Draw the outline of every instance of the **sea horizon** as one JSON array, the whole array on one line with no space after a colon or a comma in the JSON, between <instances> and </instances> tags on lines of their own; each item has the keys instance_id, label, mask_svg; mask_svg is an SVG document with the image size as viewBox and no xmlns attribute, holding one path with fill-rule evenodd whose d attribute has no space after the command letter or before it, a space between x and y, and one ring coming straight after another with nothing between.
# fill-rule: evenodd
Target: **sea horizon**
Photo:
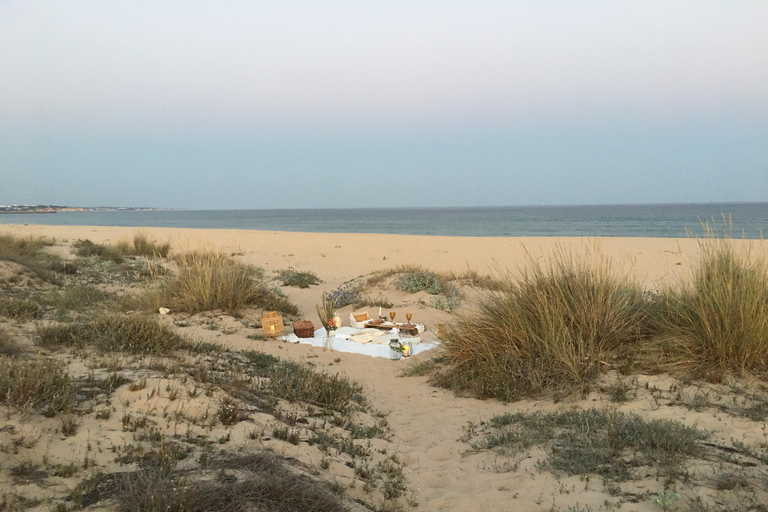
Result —
<instances>
[{"instance_id":1,"label":"sea horizon","mask_svg":"<svg viewBox=\"0 0 768 512\"><path fill-rule=\"evenodd\" d=\"M762 238L762 231L768 228L768 202L719 202L715 203L663 203L535 206L430 207L426 206L374 208L309 208L198 210L176 209L68 211L49 214L31 213L13 213L0 216L0 224L81 225L133 227L156 227L212 229L242 229L301 232L366 233L448 236L571 236L684 237L703 234L707 224L719 232L725 230L735 237Z\"/></svg>"}]
</instances>

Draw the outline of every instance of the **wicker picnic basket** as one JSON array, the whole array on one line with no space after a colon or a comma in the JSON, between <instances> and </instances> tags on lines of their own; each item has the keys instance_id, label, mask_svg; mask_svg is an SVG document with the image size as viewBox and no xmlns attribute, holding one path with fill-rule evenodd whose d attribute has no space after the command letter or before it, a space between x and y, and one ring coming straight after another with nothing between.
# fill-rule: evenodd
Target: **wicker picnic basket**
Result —
<instances>
[{"instance_id":1,"label":"wicker picnic basket","mask_svg":"<svg viewBox=\"0 0 768 512\"><path fill-rule=\"evenodd\" d=\"M297 321L293 323L294 333L300 338L310 338L314 337L314 326L312 322L307 320L302 321Z\"/></svg>"},{"instance_id":2,"label":"wicker picnic basket","mask_svg":"<svg viewBox=\"0 0 768 512\"><path fill-rule=\"evenodd\" d=\"M270 337L276 337L283 334L284 326L282 317L277 311L268 311L263 314L262 321L262 329L265 336Z\"/></svg>"}]
</instances>

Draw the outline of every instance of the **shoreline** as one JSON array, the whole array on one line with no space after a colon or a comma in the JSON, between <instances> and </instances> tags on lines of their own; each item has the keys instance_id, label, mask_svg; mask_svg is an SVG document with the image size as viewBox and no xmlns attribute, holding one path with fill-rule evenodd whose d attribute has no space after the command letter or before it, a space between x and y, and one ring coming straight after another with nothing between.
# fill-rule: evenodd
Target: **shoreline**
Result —
<instances>
[{"instance_id":1,"label":"shoreline","mask_svg":"<svg viewBox=\"0 0 768 512\"><path fill-rule=\"evenodd\" d=\"M200 249L219 250L234 256L242 262L272 270L291 268L317 271L327 286L335 287L349 280L375 271L403 265L419 265L437 272L465 273L468 269L482 274L515 273L521 271L531 261L542 261L555 250L598 251L619 269L629 271L651 290L684 276L699 253L699 238L594 237L486 237L295 232L240 229L180 228L93 226L64 226L29 224L0 224L0 231L22 236L38 236L60 239L89 239L97 243L114 243L130 239L137 233L144 233L151 239L171 243L173 252L183 252ZM753 250L761 245L761 240L733 240Z\"/></svg>"}]
</instances>

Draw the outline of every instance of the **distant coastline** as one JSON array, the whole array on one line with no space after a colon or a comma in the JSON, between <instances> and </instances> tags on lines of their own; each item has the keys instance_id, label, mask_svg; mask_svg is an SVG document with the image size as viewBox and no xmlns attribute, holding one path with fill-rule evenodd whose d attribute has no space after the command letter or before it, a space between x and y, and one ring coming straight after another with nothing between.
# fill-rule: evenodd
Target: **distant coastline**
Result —
<instances>
[{"instance_id":1,"label":"distant coastline","mask_svg":"<svg viewBox=\"0 0 768 512\"><path fill-rule=\"evenodd\" d=\"M166 208L142 207L106 207L102 206L96 207L78 207L50 205L0 205L0 214L48 214L62 212L97 212L120 211L159 211L170 210Z\"/></svg>"}]
</instances>

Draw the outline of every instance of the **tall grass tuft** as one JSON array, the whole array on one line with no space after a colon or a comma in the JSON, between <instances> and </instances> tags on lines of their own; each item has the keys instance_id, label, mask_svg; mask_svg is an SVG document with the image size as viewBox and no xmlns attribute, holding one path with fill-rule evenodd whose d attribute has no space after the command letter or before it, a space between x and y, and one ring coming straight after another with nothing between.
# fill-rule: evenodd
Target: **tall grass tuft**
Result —
<instances>
[{"instance_id":1,"label":"tall grass tuft","mask_svg":"<svg viewBox=\"0 0 768 512\"><path fill-rule=\"evenodd\" d=\"M662 345L669 357L669 367L680 369L695 376L718 380L726 374L766 374L768 370L768 267L764 259L751 257L748 253L737 253L731 240L719 238L709 238L701 241L702 255L691 281L683 283L678 290L667 290L661 294L655 318L663 339Z\"/></svg>"},{"instance_id":2,"label":"tall grass tuft","mask_svg":"<svg viewBox=\"0 0 768 512\"><path fill-rule=\"evenodd\" d=\"M194 313L205 311L222 310L236 316L246 306L254 306L277 310L289 314L298 314L298 308L289 301L263 285L259 269L238 263L222 253L210 252L193 252L180 255L176 258L178 270L175 275L166 276L159 281L159 288L147 297L153 307L168 307L173 310Z\"/></svg>"},{"instance_id":3,"label":"tall grass tuft","mask_svg":"<svg viewBox=\"0 0 768 512\"><path fill-rule=\"evenodd\" d=\"M613 352L633 344L647 334L648 309L640 286L626 275L613 272L609 261L593 251L578 255L559 249L543 264L530 260L530 269L524 272L517 283L510 281L503 291L490 292L480 299L474 311L461 315L448 330L444 345L447 353L447 366L431 378L436 384L470 392L478 397L508 400L524 395L533 395L552 390L584 386L598 375Z\"/></svg>"},{"instance_id":4,"label":"tall grass tuft","mask_svg":"<svg viewBox=\"0 0 768 512\"><path fill-rule=\"evenodd\" d=\"M117 246L123 254L130 256L161 257L167 257L171 248L170 242L160 243L150 240L146 234L142 233L136 233L133 238L132 242L121 241Z\"/></svg>"},{"instance_id":5,"label":"tall grass tuft","mask_svg":"<svg viewBox=\"0 0 768 512\"><path fill-rule=\"evenodd\" d=\"M255 302L260 293L259 286L255 279L256 275L254 270L244 265L237 263L222 253L210 252L192 252L180 255L177 259L178 270L177 274L164 281L162 286L164 305L174 310L192 313L214 310L222 310L235 314L247 305Z\"/></svg>"},{"instance_id":6,"label":"tall grass tuft","mask_svg":"<svg viewBox=\"0 0 768 512\"><path fill-rule=\"evenodd\" d=\"M74 404L75 398L75 390L70 379L59 362L48 360L25 360L7 359L0 357L0 403L21 407L43 408L45 413L52 416L59 412L70 410Z\"/></svg>"},{"instance_id":7,"label":"tall grass tuft","mask_svg":"<svg viewBox=\"0 0 768 512\"><path fill-rule=\"evenodd\" d=\"M0 233L0 259L8 259L14 261L18 259L26 259L35 256L42 248L44 244L42 239L33 237L23 238L17 237L13 235Z\"/></svg>"}]
</instances>

